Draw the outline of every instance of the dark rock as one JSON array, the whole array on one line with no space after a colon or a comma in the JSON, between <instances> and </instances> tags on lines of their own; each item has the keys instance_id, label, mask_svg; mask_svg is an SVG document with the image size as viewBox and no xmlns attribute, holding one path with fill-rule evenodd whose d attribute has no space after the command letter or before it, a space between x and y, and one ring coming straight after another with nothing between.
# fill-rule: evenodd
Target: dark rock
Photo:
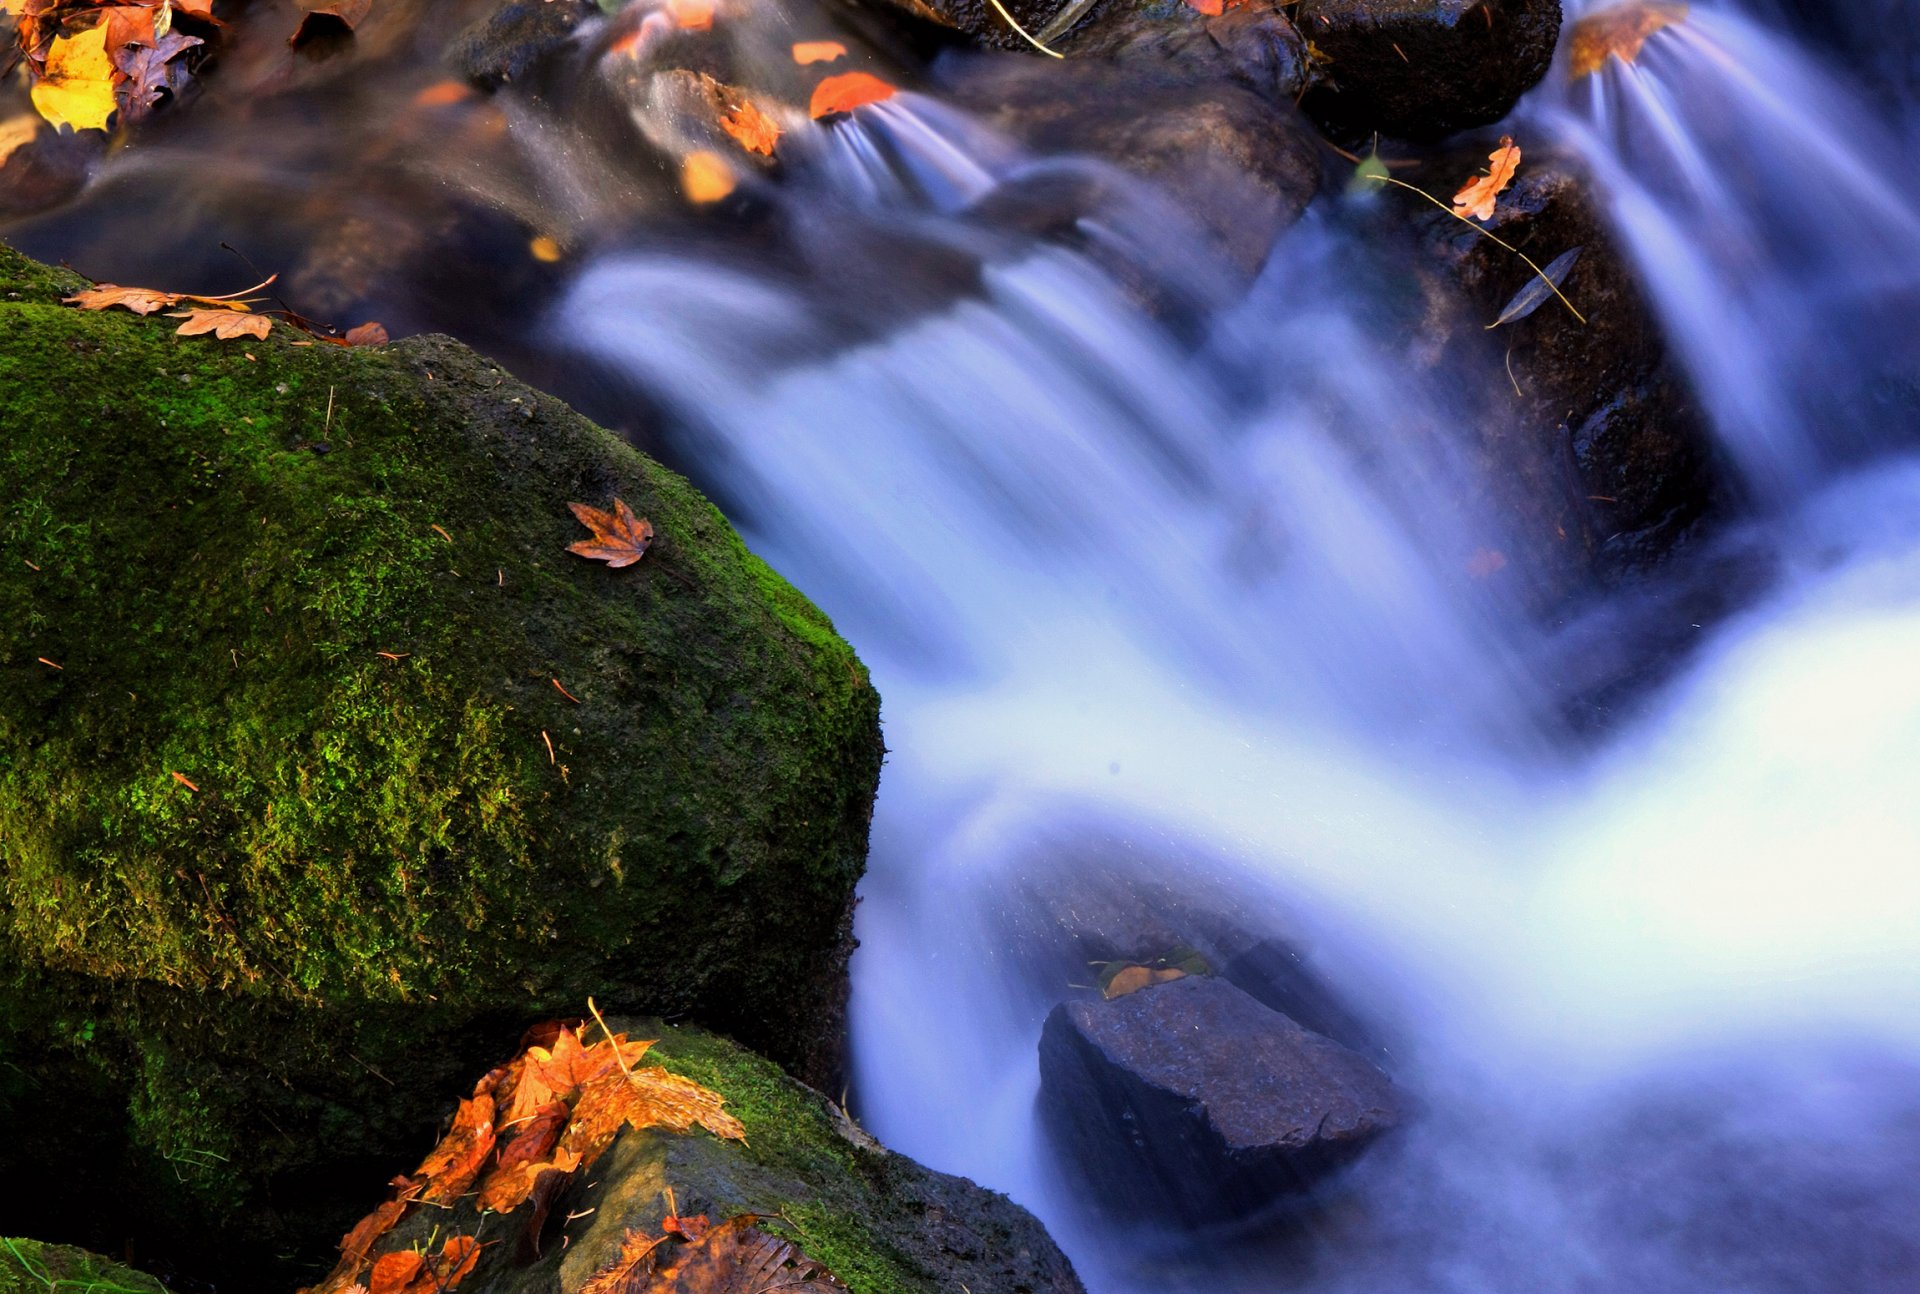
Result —
<instances>
[{"instance_id":1,"label":"dark rock","mask_svg":"<svg viewBox=\"0 0 1920 1294\"><path fill-rule=\"evenodd\" d=\"M1437 210L1421 214L1428 265L1440 277L1428 323L1436 339L1435 366L1473 372L1472 352L1480 351L1481 386L1496 395L1481 437L1491 479L1526 484L1508 500L1519 529L1543 548L1565 549L1567 590L1591 580L1607 585L1658 561L1711 506L1718 490L1710 431L1686 381L1664 343L1659 324L1607 229L1583 180L1566 163L1530 157L1514 187L1502 195L1488 229L1542 266L1572 247L1584 249L1562 289L1587 319L1582 325L1554 298L1524 320L1487 331L1506 303L1535 277L1521 258ZM1453 154L1435 174L1469 175L1483 150ZM1445 185L1416 179L1435 191Z\"/></svg>"},{"instance_id":2,"label":"dark rock","mask_svg":"<svg viewBox=\"0 0 1920 1294\"><path fill-rule=\"evenodd\" d=\"M659 1129L623 1130L604 1157L553 1201L539 1253L516 1262L513 1243L490 1245L463 1287L488 1294L572 1294L615 1256L629 1227L659 1235L670 1187L681 1215L705 1214L716 1223L744 1212L761 1215L860 1294L1082 1294L1072 1266L1037 1220L1019 1205L966 1179L935 1172L882 1147L818 1093L788 1078L769 1062L709 1033L648 1022L613 1021L614 1029L658 1041L646 1058L720 1093L747 1133L745 1143ZM524 1216L481 1217L469 1197L450 1209L422 1209L379 1242L375 1255L411 1248L449 1232L510 1237L524 1231ZM379 1201L377 1175L366 1181L368 1209Z\"/></svg>"},{"instance_id":3,"label":"dark rock","mask_svg":"<svg viewBox=\"0 0 1920 1294\"><path fill-rule=\"evenodd\" d=\"M1302 0L1294 21L1321 57L1318 82L1302 104L1336 139L1353 144L1375 133L1416 140L1432 140L1502 119L1525 91L1538 83L1551 63L1561 24L1561 0Z\"/></svg>"},{"instance_id":4,"label":"dark rock","mask_svg":"<svg viewBox=\"0 0 1920 1294\"><path fill-rule=\"evenodd\" d=\"M1320 188L1321 158L1311 130L1289 103L1276 102L1223 71L1197 76L1178 61L1073 59L1061 64L998 56L951 61L944 78L955 101L1038 153L1090 155L1149 181L1199 224L1214 252L1248 276L1264 263L1276 237L1296 219ZM1227 58L1206 36L1214 57Z\"/></svg>"},{"instance_id":5,"label":"dark rock","mask_svg":"<svg viewBox=\"0 0 1920 1294\"><path fill-rule=\"evenodd\" d=\"M592 0L512 0L464 30L448 48L447 59L456 72L488 90L525 78L538 65L567 44L576 28L599 10Z\"/></svg>"},{"instance_id":6,"label":"dark rock","mask_svg":"<svg viewBox=\"0 0 1920 1294\"><path fill-rule=\"evenodd\" d=\"M1105 1001L1064 1002L1048 1016L1040 1042L1041 1116L1066 1159L1088 1179L1102 1208L1142 1220L1166 1214L1194 1224L1248 1215L1284 1196L1304 1191L1354 1157L1403 1118L1403 1099L1385 1075L1356 1053L1263 1006L1231 985L1212 977L1188 977Z\"/></svg>"}]
</instances>

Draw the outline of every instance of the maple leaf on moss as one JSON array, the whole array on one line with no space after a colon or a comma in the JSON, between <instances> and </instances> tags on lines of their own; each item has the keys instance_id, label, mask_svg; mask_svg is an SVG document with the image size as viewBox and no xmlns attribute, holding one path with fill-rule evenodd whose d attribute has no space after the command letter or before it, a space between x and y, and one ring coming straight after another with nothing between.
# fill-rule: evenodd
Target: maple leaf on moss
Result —
<instances>
[{"instance_id":1,"label":"maple leaf on moss","mask_svg":"<svg viewBox=\"0 0 1920 1294\"><path fill-rule=\"evenodd\" d=\"M594 533L591 539L578 541L568 546L568 551L593 560L605 560L610 568L621 568L638 562L645 554L655 533L650 522L644 518L637 518L622 500L614 498L612 513L571 501L568 506L579 521Z\"/></svg>"},{"instance_id":2,"label":"maple leaf on moss","mask_svg":"<svg viewBox=\"0 0 1920 1294\"><path fill-rule=\"evenodd\" d=\"M185 320L176 331L179 335L190 336L210 333L218 339L228 340L240 337L267 338L272 322L266 316L227 309L196 308L188 311L170 312L168 316Z\"/></svg>"}]
</instances>

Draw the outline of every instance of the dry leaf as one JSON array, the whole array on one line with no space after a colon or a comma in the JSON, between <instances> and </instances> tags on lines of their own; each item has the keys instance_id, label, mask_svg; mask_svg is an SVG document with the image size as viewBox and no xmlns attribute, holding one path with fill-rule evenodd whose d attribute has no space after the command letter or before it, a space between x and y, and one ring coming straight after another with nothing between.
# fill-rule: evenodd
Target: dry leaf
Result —
<instances>
[{"instance_id":1,"label":"dry leaf","mask_svg":"<svg viewBox=\"0 0 1920 1294\"><path fill-rule=\"evenodd\" d=\"M678 1245L656 1257L656 1269L648 1286L639 1287L648 1294L757 1294L774 1289L843 1290L847 1287L823 1266L807 1258L792 1242L761 1230L756 1215L741 1214L716 1227L692 1243Z\"/></svg>"},{"instance_id":2,"label":"dry leaf","mask_svg":"<svg viewBox=\"0 0 1920 1294\"><path fill-rule=\"evenodd\" d=\"M680 28L691 31L704 31L712 28L715 8L712 0L667 0L666 11L670 19Z\"/></svg>"},{"instance_id":3,"label":"dry leaf","mask_svg":"<svg viewBox=\"0 0 1920 1294\"><path fill-rule=\"evenodd\" d=\"M446 80L429 85L416 93L411 100L414 106L424 108L443 107L461 103L473 97L474 91L462 81Z\"/></svg>"},{"instance_id":4,"label":"dry leaf","mask_svg":"<svg viewBox=\"0 0 1920 1294\"><path fill-rule=\"evenodd\" d=\"M555 263L562 259L564 252L558 241L548 235L539 235L530 240L529 253L538 261L545 263Z\"/></svg>"},{"instance_id":5,"label":"dry leaf","mask_svg":"<svg viewBox=\"0 0 1920 1294\"><path fill-rule=\"evenodd\" d=\"M1489 155L1491 166L1489 173L1469 180L1453 198L1453 209L1457 215L1488 221L1494 215L1497 196L1510 185L1521 161L1521 152L1509 135L1501 139L1499 147Z\"/></svg>"},{"instance_id":6,"label":"dry leaf","mask_svg":"<svg viewBox=\"0 0 1920 1294\"><path fill-rule=\"evenodd\" d=\"M168 306L179 304L183 298L180 294L103 283L64 298L62 302L90 310L102 310L118 306L139 315L148 315Z\"/></svg>"},{"instance_id":7,"label":"dry leaf","mask_svg":"<svg viewBox=\"0 0 1920 1294\"><path fill-rule=\"evenodd\" d=\"M798 42L794 43L791 48L792 57L796 63L804 66L820 62L832 62L847 55L847 48L839 42L828 40Z\"/></svg>"},{"instance_id":8,"label":"dry leaf","mask_svg":"<svg viewBox=\"0 0 1920 1294\"><path fill-rule=\"evenodd\" d=\"M1134 965L1123 968L1109 979L1103 990L1103 996L1109 1001L1129 994L1151 985L1184 978L1187 973L1175 967L1152 968L1142 965Z\"/></svg>"},{"instance_id":9,"label":"dry leaf","mask_svg":"<svg viewBox=\"0 0 1920 1294\"><path fill-rule=\"evenodd\" d=\"M858 107L888 99L898 92L895 87L878 77L866 72L854 71L824 78L814 89L809 104L809 116L816 120L839 113L847 113Z\"/></svg>"},{"instance_id":10,"label":"dry leaf","mask_svg":"<svg viewBox=\"0 0 1920 1294\"><path fill-rule=\"evenodd\" d=\"M176 57L188 49L204 44L199 38L172 32L158 37L150 47L133 46L116 50L113 55L114 66L126 77L117 88L129 120L137 120L149 114L164 97L178 97L184 89L188 73Z\"/></svg>"},{"instance_id":11,"label":"dry leaf","mask_svg":"<svg viewBox=\"0 0 1920 1294\"><path fill-rule=\"evenodd\" d=\"M665 1127L681 1134L698 1125L725 1139L745 1140L744 1126L723 1111L724 1097L655 1065L629 1075L617 1072L598 1079L583 1089L563 1138L563 1150L577 1154L582 1164L591 1164L610 1144L622 1127Z\"/></svg>"},{"instance_id":12,"label":"dry leaf","mask_svg":"<svg viewBox=\"0 0 1920 1294\"><path fill-rule=\"evenodd\" d=\"M735 182L731 168L718 154L705 150L695 150L683 159L681 175L681 186L686 199L698 205L707 205L725 198L734 190Z\"/></svg>"},{"instance_id":13,"label":"dry leaf","mask_svg":"<svg viewBox=\"0 0 1920 1294\"><path fill-rule=\"evenodd\" d=\"M179 335L190 336L210 333L219 339L228 340L240 337L267 338L272 322L266 316L217 308L197 308L189 311L169 312L168 316L185 320L176 331Z\"/></svg>"},{"instance_id":14,"label":"dry leaf","mask_svg":"<svg viewBox=\"0 0 1920 1294\"><path fill-rule=\"evenodd\" d=\"M115 92L115 70L107 49L107 29L101 26L69 36L55 36L48 51L41 77L32 87L30 94L34 108L54 127L67 126L75 130L104 129L118 105Z\"/></svg>"},{"instance_id":15,"label":"dry leaf","mask_svg":"<svg viewBox=\"0 0 1920 1294\"><path fill-rule=\"evenodd\" d=\"M752 103L744 101L728 111L720 120L720 127L746 151L772 157L782 132L776 123Z\"/></svg>"},{"instance_id":16,"label":"dry leaf","mask_svg":"<svg viewBox=\"0 0 1920 1294\"><path fill-rule=\"evenodd\" d=\"M629 1228L625 1231L620 1251L613 1261L590 1277L581 1288L579 1294L641 1294L646 1288L654 1268L657 1249L668 1241L668 1236L651 1237L641 1230Z\"/></svg>"},{"instance_id":17,"label":"dry leaf","mask_svg":"<svg viewBox=\"0 0 1920 1294\"><path fill-rule=\"evenodd\" d=\"M400 1294L407 1289L426 1266L426 1256L414 1250L402 1250L381 1256L373 1264L368 1283L370 1294Z\"/></svg>"},{"instance_id":18,"label":"dry leaf","mask_svg":"<svg viewBox=\"0 0 1920 1294\"><path fill-rule=\"evenodd\" d=\"M1569 71L1571 79L1577 80L1599 71L1611 56L1631 65L1637 60L1647 39L1656 32L1684 21L1689 14L1686 3L1667 3L1660 0L1639 0L1584 17L1574 24L1569 40Z\"/></svg>"},{"instance_id":19,"label":"dry leaf","mask_svg":"<svg viewBox=\"0 0 1920 1294\"><path fill-rule=\"evenodd\" d=\"M386 329L378 322L368 321L347 331L344 336L345 343L349 346L377 346L387 344L389 337Z\"/></svg>"},{"instance_id":20,"label":"dry leaf","mask_svg":"<svg viewBox=\"0 0 1920 1294\"><path fill-rule=\"evenodd\" d=\"M417 1198L426 1202L446 1203L463 1194L474 1182L495 1145L496 1135L493 1119L495 1104L491 1096L482 1095L462 1101L449 1132L416 1170L416 1175L426 1180Z\"/></svg>"}]
</instances>

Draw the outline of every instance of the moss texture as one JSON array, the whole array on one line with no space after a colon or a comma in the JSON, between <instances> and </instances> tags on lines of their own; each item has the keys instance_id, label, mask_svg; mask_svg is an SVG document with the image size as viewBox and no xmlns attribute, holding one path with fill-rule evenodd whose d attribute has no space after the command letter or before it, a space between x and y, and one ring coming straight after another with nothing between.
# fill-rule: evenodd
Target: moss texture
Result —
<instances>
[{"instance_id":1,"label":"moss texture","mask_svg":"<svg viewBox=\"0 0 1920 1294\"><path fill-rule=\"evenodd\" d=\"M172 321L60 306L74 279L0 249L0 932L0 1047L28 1076L13 1085L16 1121L68 1081L110 1084L135 1152L158 1157L204 1217L227 1216L250 1189L208 1168L265 1134L299 1143L401 1071L435 1077L540 1014L579 1009L583 999L714 1023L804 1071L825 1072L837 1027L850 913L881 754L877 698L861 665L823 616L748 551L714 508L681 479L451 341L428 337L374 350L175 336ZM585 534L565 505L617 496L655 524L656 547L638 567L614 571L564 551ZM343 1130L338 1156L382 1156L390 1143L361 1121ZM290 1146L279 1170L312 1167Z\"/></svg>"},{"instance_id":2,"label":"moss texture","mask_svg":"<svg viewBox=\"0 0 1920 1294\"><path fill-rule=\"evenodd\" d=\"M43 1244L34 1240L15 1237L0 1237L0 1294L165 1294L165 1286L157 1279L87 1251L71 1247Z\"/></svg>"},{"instance_id":3,"label":"moss texture","mask_svg":"<svg viewBox=\"0 0 1920 1294\"><path fill-rule=\"evenodd\" d=\"M655 1129L623 1132L608 1154L553 1204L535 1256L526 1229L530 1208L481 1219L466 1202L452 1212L428 1208L404 1221L375 1252L442 1244L449 1233L476 1234L491 1245L461 1294L573 1294L616 1255L627 1228L659 1234L669 1188L682 1214L704 1213L717 1222L744 1212L756 1213L861 1294L1075 1294L1081 1287L1068 1262L1032 1215L1005 1197L957 1177L936 1173L877 1146L816 1092L793 1081L769 1062L711 1033L648 1021L612 1021L613 1027L634 1037L659 1039L647 1058L721 1093L746 1129L747 1144L719 1140L700 1131L683 1137Z\"/></svg>"}]
</instances>

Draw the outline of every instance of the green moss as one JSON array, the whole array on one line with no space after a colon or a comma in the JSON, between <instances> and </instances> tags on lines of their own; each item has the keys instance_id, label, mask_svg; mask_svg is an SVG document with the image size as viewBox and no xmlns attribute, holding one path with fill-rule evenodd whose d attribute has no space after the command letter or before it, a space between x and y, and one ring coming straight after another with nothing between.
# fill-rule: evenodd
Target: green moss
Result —
<instances>
[{"instance_id":1,"label":"green moss","mask_svg":"<svg viewBox=\"0 0 1920 1294\"><path fill-rule=\"evenodd\" d=\"M165 1288L159 1280L87 1251L66 1246L46 1245L30 1239L0 1237L0 1294L165 1294Z\"/></svg>"},{"instance_id":2,"label":"green moss","mask_svg":"<svg viewBox=\"0 0 1920 1294\"><path fill-rule=\"evenodd\" d=\"M60 306L71 278L0 252L0 743L0 973L17 1014L31 992L56 991L116 1036L91 1062L126 1094L130 1143L165 1166L277 1125L294 1145L391 1078L466 1061L540 1015L602 1003L704 1019L796 1065L819 1060L835 1028L848 922L881 754L877 700L864 669L824 616L748 551L716 510L684 481L450 341L428 338L371 350L176 337L171 321ZM565 552L583 532L565 506L618 495L653 522L660 537L640 566L615 572ZM398 1098L403 1114L306 1154L388 1155L396 1127L420 1136L419 1106ZM281 1172L305 1171L291 1146L267 1154Z\"/></svg>"}]
</instances>

